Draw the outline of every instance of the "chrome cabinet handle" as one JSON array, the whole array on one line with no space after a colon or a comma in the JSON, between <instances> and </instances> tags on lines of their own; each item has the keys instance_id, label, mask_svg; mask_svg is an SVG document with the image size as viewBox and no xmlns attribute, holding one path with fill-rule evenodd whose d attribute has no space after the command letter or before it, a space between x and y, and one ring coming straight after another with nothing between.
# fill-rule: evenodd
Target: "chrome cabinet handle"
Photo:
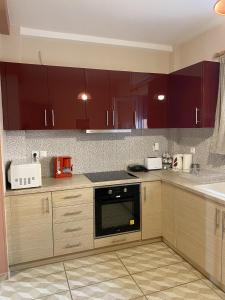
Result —
<instances>
[{"instance_id":1,"label":"chrome cabinet handle","mask_svg":"<svg viewBox=\"0 0 225 300\"><path fill-rule=\"evenodd\" d=\"M78 198L82 196L82 194L76 194L78 195L67 196L62 199L68 199L66 200L71 199Z\"/></svg>"},{"instance_id":2,"label":"chrome cabinet handle","mask_svg":"<svg viewBox=\"0 0 225 300\"><path fill-rule=\"evenodd\" d=\"M81 211L77 211L79 212L69 212L64 214L63 216L70 216L77 215L83 212Z\"/></svg>"},{"instance_id":3,"label":"chrome cabinet handle","mask_svg":"<svg viewBox=\"0 0 225 300\"><path fill-rule=\"evenodd\" d=\"M126 240L126 238L122 238L124 239L113 240L112 243L114 243L125 242Z\"/></svg>"},{"instance_id":4,"label":"chrome cabinet handle","mask_svg":"<svg viewBox=\"0 0 225 300\"><path fill-rule=\"evenodd\" d=\"M222 240L224 238L225 226L225 211L223 211L222 216Z\"/></svg>"},{"instance_id":5,"label":"chrome cabinet handle","mask_svg":"<svg viewBox=\"0 0 225 300\"><path fill-rule=\"evenodd\" d=\"M64 230L64 233L69 233L79 231L83 229L80 227L79 227L72 229L68 229Z\"/></svg>"},{"instance_id":6,"label":"chrome cabinet handle","mask_svg":"<svg viewBox=\"0 0 225 300\"><path fill-rule=\"evenodd\" d=\"M218 227L219 229L220 221L220 211L217 207L215 210L215 232L216 234Z\"/></svg>"},{"instance_id":7,"label":"chrome cabinet handle","mask_svg":"<svg viewBox=\"0 0 225 300\"><path fill-rule=\"evenodd\" d=\"M109 111L107 109L106 114L106 125L108 128L109 124Z\"/></svg>"},{"instance_id":8,"label":"chrome cabinet handle","mask_svg":"<svg viewBox=\"0 0 225 300\"><path fill-rule=\"evenodd\" d=\"M198 112L201 110L197 107L196 106L195 113L195 123L197 126L197 124L201 122L198 120Z\"/></svg>"},{"instance_id":9,"label":"chrome cabinet handle","mask_svg":"<svg viewBox=\"0 0 225 300\"><path fill-rule=\"evenodd\" d=\"M45 123L45 127L49 126L48 125L47 118L47 112L46 108L44 113Z\"/></svg>"},{"instance_id":10,"label":"chrome cabinet handle","mask_svg":"<svg viewBox=\"0 0 225 300\"><path fill-rule=\"evenodd\" d=\"M52 111L52 126L55 127L55 116L53 108Z\"/></svg>"},{"instance_id":11,"label":"chrome cabinet handle","mask_svg":"<svg viewBox=\"0 0 225 300\"><path fill-rule=\"evenodd\" d=\"M144 202L146 202L147 198L147 190L145 185L144 190Z\"/></svg>"},{"instance_id":12,"label":"chrome cabinet handle","mask_svg":"<svg viewBox=\"0 0 225 300\"><path fill-rule=\"evenodd\" d=\"M46 213L50 213L49 199L47 197L45 201L46 201Z\"/></svg>"},{"instance_id":13,"label":"chrome cabinet handle","mask_svg":"<svg viewBox=\"0 0 225 300\"><path fill-rule=\"evenodd\" d=\"M80 245L80 243L76 243L78 244L74 244L70 245L72 244L67 244L64 248L66 249L79 247Z\"/></svg>"},{"instance_id":14,"label":"chrome cabinet handle","mask_svg":"<svg viewBox=\"0 0 225 300\"><path fill-rule=\"evenodd\" d=\"M113 128L115 125L115 110L112 111L113 121Z\"/></svg>"},{"instance_id":15,"label":"chrome cabinet handle","mask_svg":"<svg viewBox=\"0 0 225 300\"><path fill-rule=\"evenodd\" d=\"M49 201L48 196L47 198L43 198L42 201L42 208L43 214L46 214L50 212Z\"/></svg>"},{"instance_id":16,"label":"chrome cabinet handle","mask_svg":"<svg viewBox=\"0 0 225 300\"><path fill-rule=\"evenodd\" d=\"M138 112L134 111L134 126L136 130L137 126L137 124L136 126L137 122L137 113Z\"/></svg>"}]
</instances>

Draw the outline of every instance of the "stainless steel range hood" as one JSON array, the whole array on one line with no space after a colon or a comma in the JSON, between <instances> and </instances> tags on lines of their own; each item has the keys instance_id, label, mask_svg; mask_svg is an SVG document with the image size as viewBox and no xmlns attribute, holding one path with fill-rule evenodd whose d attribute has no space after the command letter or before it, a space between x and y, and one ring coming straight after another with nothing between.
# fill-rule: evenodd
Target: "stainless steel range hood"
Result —
<instances>
[{"instance_id":1,"label":"stainless steel range hood","mask_svg":"<svg viewBox=\"0 0 225 300\"><path fill-rule=\"evenodd\" d=\"M86 130L86 133L131 133L131 129L104 129L102 130Z\"/></svg>"}]
</instances>

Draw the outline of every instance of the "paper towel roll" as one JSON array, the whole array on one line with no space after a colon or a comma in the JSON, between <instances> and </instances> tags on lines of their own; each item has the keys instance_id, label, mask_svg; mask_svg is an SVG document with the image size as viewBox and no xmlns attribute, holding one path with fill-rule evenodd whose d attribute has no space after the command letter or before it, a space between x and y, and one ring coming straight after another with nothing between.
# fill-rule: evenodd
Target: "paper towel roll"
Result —
<instances>
[{"instance_id":1,"label":"paper towel roll","mask_svg":"<svg viewBox=\"0 0 225 300\"><path fill-rule=\"evenodd\" d=\"M192 160L192 154L183 154L183 172L190 172L191 168Z\"/></svg>"}]
</instances>

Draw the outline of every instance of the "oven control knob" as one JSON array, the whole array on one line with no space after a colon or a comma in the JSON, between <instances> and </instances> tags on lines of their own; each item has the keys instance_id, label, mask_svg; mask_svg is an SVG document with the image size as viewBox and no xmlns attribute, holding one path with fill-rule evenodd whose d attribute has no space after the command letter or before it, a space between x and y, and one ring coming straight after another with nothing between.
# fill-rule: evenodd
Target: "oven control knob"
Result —
<instances>
[{"instance_id":1,"label":"oven control knob","mask_svg":"<svg viewBox=\"0 0 225 300\"><path fill-rule=\"evenodd\" d=\"M112 190L108 190L108 194L111 195L112 194Z\"/></svg>"},{"instance_id":2,"label":"oven control knob","mask_svg":"<svg viewBox=\"0 0 225 300\"><path fill-rule=\"evenodd\" d=\"M127 192L127 188L124 188L123 192L124 191L125 194Z\"/></svg>"}]
</instances>

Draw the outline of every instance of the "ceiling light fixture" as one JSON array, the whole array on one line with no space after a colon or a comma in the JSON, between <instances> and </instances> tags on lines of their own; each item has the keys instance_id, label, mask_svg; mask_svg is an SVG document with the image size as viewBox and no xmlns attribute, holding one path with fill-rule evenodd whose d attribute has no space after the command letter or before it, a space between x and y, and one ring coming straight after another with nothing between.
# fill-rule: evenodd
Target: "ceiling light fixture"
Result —
<instances>
[{"instance_id":1,"label":"ceiling light fixture","mask_svg":"<svg viewBox=\"0 0 225 300\"><path fill-rule=\"evenodd\" d=\"M81 92L78 96L77 98L80 100L85 101L92 99L91 98L90 94L89 94L85 92Z\"/></svg>"},{"instance_id":2,"label":"ceiling light fixture","mask_svg":"<svg viewBox=\"0 0 225 300\"><path fill-rule=\"evenodd\" d=\"M215 5L214 8L215 12L220 15L225 15L225 0L218 0Z\"/></svg>"}]
</instances>

